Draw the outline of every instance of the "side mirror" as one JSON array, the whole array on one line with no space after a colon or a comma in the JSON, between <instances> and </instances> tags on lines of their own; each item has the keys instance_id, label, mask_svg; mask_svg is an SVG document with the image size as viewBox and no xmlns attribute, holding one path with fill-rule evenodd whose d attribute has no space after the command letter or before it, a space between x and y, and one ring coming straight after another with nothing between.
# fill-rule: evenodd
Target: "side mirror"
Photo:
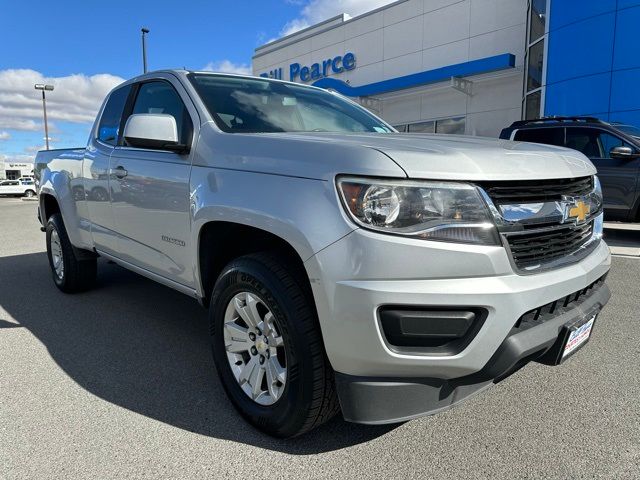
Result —
<instances>
[{"instance_id":1,"label":"side mirror","mask_svg":"<svg viewBox=\"0 0 640 480\"><path fill-rule=\"evenodd\" d=\"M625 146L617 146L619 147L614 147L610 150L609 155L611 158L620 159L630 159L639 158L640 154L636 153L632 148Z\"/></svg>"},{"instance_id":2,"label":"side mirror","mask_svg":"<svg viewBox=\"0 0 640 480\"><path fill-rule=\"evenodd\" d=\"M129 146L140 148L167 150L185 154L188 150L188 146L179 143L177 125L174 116L167 114L132 114L127 121L124 130L124 138Z\"/></svg>"}]
</instances>

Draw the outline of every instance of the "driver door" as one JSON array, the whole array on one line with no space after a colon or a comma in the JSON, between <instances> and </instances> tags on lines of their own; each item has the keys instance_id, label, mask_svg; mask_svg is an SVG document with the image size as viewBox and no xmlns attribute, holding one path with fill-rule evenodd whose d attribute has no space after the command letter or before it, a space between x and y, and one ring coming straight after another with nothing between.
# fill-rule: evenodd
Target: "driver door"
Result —
<instances>
[{"instance_id":1,"label":"driver door","mask_svg":"<svg viewBox=\"0 0 640 480\"><path fill-rule=\"evenodd\" d=\"M122 138L110 156L110 180L118 187L113 189L112 207L118 239L118 257L136 266L188 287L194 287L190 239L190 193L189 186L192 153L178 153L166 150L138 148L128 146ZM194 125L198 125L196 111L180 84L166 77L142 82L136 86L135 98L128 114L151 113L170 114L175 118L181 143L191 145L194 137Z\"/></svg>"}]
</instances>

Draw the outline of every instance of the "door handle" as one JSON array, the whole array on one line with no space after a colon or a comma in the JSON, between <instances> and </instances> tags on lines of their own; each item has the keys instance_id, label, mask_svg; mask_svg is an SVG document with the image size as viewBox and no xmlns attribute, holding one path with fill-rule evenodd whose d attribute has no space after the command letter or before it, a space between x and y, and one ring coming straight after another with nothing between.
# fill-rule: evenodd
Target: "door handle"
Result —
<instances>
[{"instance_id":1,"label":"door handle","mask_svg":"<svg viewBox=\"0 0 640 480\"><path fill-rule=\"evenodd\" d=\"M126 177L128 175L128 171L123 167L121 166L117 166L114 170L114 174L116 177L121 179L122 178Z\"/></svg>"}]
</instances>

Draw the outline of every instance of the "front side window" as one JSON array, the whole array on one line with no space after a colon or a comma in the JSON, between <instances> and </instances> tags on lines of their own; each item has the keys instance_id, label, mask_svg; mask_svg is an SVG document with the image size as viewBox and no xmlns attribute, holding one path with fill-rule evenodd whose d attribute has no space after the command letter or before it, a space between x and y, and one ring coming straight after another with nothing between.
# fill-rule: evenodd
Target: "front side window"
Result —
<instances>
[{"instance_id":1,"label":"front side window","mask_svg":"<svg viewBox=\"0 0 640 480\"><path fill-rule=\"evenodd\" d=\"M314 88L259 79L203 74L192 74L188 77L220 129L226 132L235 133L316 132L390 132L394 130L363 108L335 94Z\"/></svg>"},{"instance_id":2,"label":"front side window","mask_svg":"<svg viewBox=\"0 0 640 480\"><path fill-rule=\"evenodd\" d=\"M567 128L566 147L572 148L581 152L590 158L595 159L605 158L606 159L611 158L610 153L613 148L622 146L633 148L633 146L623 140L619 137L603 130L591 128Z\"/></svg>"},{"instance_id":3,"label":"front side window","mask_svg":"<svg viewBox=\"0 0 640 480\"><path fill-rule=\"evenodd\" d=\"M186 145L190 143L193 127L190 116L182 100L177 92L168 82L162 81L150 81L140 85L133 108L132 114L167 114L171 115L175 118L176 122L179 139L179 143Z\"/></svg>"},{"instance_id":4,"label":"front side window","mask_svg":"<svg viewBox=\"0 0 640 480\"><path fill-rule=\"evenodd\" d=\"M602 158L603 154L600 141L599 143L599 133L596 129L582 128L567 128L566 135L566 147L579 151L589 158Z\"/></svg>"},{"instance_id":5,"label":"front side window","mask_svg":"<svg viewBox=\"0 0 640 480\"><path fill-rule=\"evenodd\" d=\"M112 92L106 104L99 124L97 137L101 141L110 145L116 145L123 112L131 87L129 84Z\"/></svg>"},{"instance_id":6,"label":"front side window","mask_svg":"<svg viewBox=\"0 0 640 480\"><path fill-rule=\"evenodd\" d=\"M602 132L600 135L600 141L602 148L603 153L605 158L610 158L610 152L613 148L625 146L626 148L631 146L625 142L620 138L608 133Z\"/></svg>"}]
</instances>

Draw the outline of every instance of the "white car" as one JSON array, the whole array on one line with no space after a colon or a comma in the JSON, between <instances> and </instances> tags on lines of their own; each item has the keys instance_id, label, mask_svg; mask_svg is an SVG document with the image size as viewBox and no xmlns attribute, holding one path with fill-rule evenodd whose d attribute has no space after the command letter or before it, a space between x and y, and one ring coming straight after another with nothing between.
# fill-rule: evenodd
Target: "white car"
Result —
<instances>
[{"instance_id":1,"label":"white car","mask_svg":"<svg viewBox=\"0 0 640 480\"><path fill-rule=\"evenodd\" d=\"M9 196L23 196L32 197L36 195L36 188L35 183L31 180L5 180L0 182L0 197L5 195Z\"/></svg>"}]
</instances>

